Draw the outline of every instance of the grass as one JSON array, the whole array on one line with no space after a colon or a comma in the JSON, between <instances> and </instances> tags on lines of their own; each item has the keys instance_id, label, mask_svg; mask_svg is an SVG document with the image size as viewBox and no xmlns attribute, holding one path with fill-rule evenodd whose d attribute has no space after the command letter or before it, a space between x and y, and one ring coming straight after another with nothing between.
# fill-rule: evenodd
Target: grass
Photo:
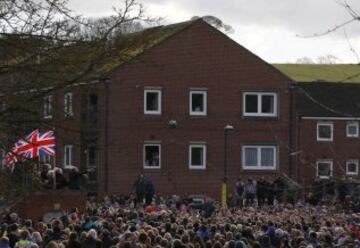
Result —
<instances>
[{"instance_id":1,"label":"grass","mask_svg":"<svg viewBox=\"0 0 360 248\"><path fill-rule=\"evenodd\" d=\"M354 64L327 64L329 65L321 64L273 64L276 68L289 77L295 81L300 82L332 82L337 83L341 82L348 83L360 83L360 65Z\"/></svg>"}]
</instances>

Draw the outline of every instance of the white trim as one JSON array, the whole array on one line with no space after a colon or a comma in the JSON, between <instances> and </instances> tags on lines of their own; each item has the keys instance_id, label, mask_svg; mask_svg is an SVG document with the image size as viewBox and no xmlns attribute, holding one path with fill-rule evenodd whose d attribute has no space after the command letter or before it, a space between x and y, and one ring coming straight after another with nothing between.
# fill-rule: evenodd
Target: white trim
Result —
<instances>
[{"instance_id":1,"label":"white trim","mask_svg":"<svg viewBox=\"0 0 360 248\"><path fill-rule=\"evenodd\" d=\"M278 108L277 93L271 92L244 92L243 95L243 102L242 100L243 106L243 116L250 117L277 117L278 115ZM273 96L274 98L273 97L274 103L273 101L274 107L274 112L272 113L262 113L262 96ZM248 95L256 95L257 97L257 112L255 113L247 113L246 110L246 96Z\"/></svg>"},{"instance_id":2,"label":"white trim","mask_svg":"<svg viewBox=\"0 0 360 248\"><path fill-rule=\"evenodd\" d=\"M307 120L347 120L351 121L352 120L360 120L360 117L310 117L302 116L299 118Z\"/></svg>"},{"instance_id":3,"label":"white trim","mask_svg":"<svg viewBox=\"0 0 360 248\"><path fill-rule=\"evenodd\" d=\"M160 89L156 89L152 88L154 89L145 89L144 92L144 114L149 115L161 115L162 101L162 91ZM158 101L158 109L156 110L147 110L147 93L157 93Z\"/></svg>"},{"instance_id":4,"label":"white trim","mask_svg":"<svg viewBox=\"0 0 360 248\"><path fill-rule=\"evenodd\" d=\"M189 97L189 114L192 116L206 116L207 114L207 91L201 90L190 90ZM192 109L192 105L193 101L192 97L194 94L198 94L203 96L203 102L202 100L203 107L203 111L193 111Z\"/></svg>"},{"instance_id":5,"label":"white trim","mask_svg":"<svg viewBox=\"0 0 360 248\"><path fill-rule=\"evenodd\" d=\"M242 166L243 170L262 170L266 171L271 170L276 170L277 166L278 151L277 147L278 149L277 145L243 145L242 148ZM273 149L274 157L273 165L271 166L261 166L261 150L264 148L269 148ZM246 166L245 161L245 150L248 148L256 148L257 150L257 166Z\"/></svg>"},{"instance_id":6,"label":"white trim","mask_svg":"<svg viewBox=\"0 0 360 248\"><path fill-rule=\"evenodd\" d=\"M358 138L359 136L359 123L357 122L348 122L346 125L346 137L351 138ZM356 128L356 134L350 134L348 131L348 127L351 126L354 125Z\"/></svg>"},{"instance_id":7,"label":"white trim","mask_svg":"<svg viewBox=\"0 0 360 248\"><path fill-rule=\"evenodd\" d=\"M357 176L358 175L359 165L359 160L357 159L350 159L346 161L346 175L351 176L355 176L353 175ZM350 172L348 169L348 165L350 164L356 164L356 172Z\"/></svg>"},{"instance_id":8,"label":"white trim","mask_svg":"<svg viewBox=\"0 0 360 248\"><path fill-rule=\"evenodd\" d=\"M333 175L333 161L330 159L321 159L316 161L316 176L320 178L321 179L328 179L332 177ZM330 176L320 176L319 173L319 169L318 167L319 163L328 163L330 166Z\"/></svg>"},{"instance_id":9,"label":"white trim","mask_svg":"<svg viewBox=\"0 0 360 248\"><path fill-rule=\"evenodd\" d=\"M66 144L68 145L64 145L63 158L63 162L64 168L71 167L73 166L73 147L75 147L71 144ZM67 164L66 161L66 157L68 151L69 153L69 163L71 164ZM67 150L68 149L70 150Z\"/></svg>"},{"instance_id":10,"label":"white trim","mask_svg":"<svg viewBox=\"0 0 360 248\"><path fill-rule=\"evenodd\" d=\"M160 169L161 167L161 144L157 143L144 143L143 148L143 168L146 169ZM155 146L159 148L159 165L157 166L147 166L146 163L146 147L150 147L151 146Z\"/></svg>"},{"instance_id":11,"label":"white trim","mask_svg":"<svg viewBox=\"0 0 360 248\"><path fill-rule=\"evenodd\" d=\"M73 107L73 93L71 92L66 92L64 95L64 113L65 117L70 117L74 116ZM70 106L69 107L69 108L66 107Z\"/></svg>"},{"instance_id":12,"label":"white trim","mask_svg":"<svg viewBox=\"0 0 360 248\"><path fill-rule=\"evenodd\" d=\"M317 131L316 129L317 135L317 141L333 141L334 133L333 123L331 122L317 122ZM319 137L319 127L321 126L330 126L330 136L332 137L328 138L325 138Z\"/></svg>"},{"instance_id":13,"label":"white trim","mask_svg":"<svg viewBox=\"0 0 360 248\"><path fill-rule=\"evenodd\" d=\"M189 169L202 169L202 170L206 169L206 166L207 148L205 144L197 144L191 143L189 146L188 161ZM202 162L203 160L203 165L193 165L191 160L192 156L192 148L202 148L203 150L203 157Z\"/></svg>"},{"instance_id":14,"label":"white trim","mask_svg":"<svg viewBox=\"0 0 360 248\"><path fill-rule=\"evenodd\" d=\"M43 98L43 118L46 119L50 119L52 118L53 108L53 97L52 95L48 95L44 97Z\"/></svg>"}]
</instances>

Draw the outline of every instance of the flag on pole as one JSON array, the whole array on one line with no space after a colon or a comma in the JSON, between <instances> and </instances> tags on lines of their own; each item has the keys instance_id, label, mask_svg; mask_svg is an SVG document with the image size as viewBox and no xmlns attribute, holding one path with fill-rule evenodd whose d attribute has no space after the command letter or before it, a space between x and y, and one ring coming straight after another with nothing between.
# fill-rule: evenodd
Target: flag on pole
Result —
<instances>
[{"instance_id":1,"label":"flag on pole","mask_svg":"<svg viewBox=\"0 0 360 248\"><path fill-rule=\"evenodd\" d=\"M14 146L4 159L4 164L10 167L18 161L18 157L30 159L36 158L40 155L55 155L55 136L53 131L48 131L41 133L36 129L28 135L25 139L21 139L17 142L16 142Z\"/></svg>"}]
</instances>

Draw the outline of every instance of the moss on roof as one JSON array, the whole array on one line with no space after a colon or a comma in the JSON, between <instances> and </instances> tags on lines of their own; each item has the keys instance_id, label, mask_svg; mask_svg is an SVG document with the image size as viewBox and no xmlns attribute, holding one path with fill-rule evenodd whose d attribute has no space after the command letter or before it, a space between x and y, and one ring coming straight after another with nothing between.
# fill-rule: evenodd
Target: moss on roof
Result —
<instances>
[{"instance_id":1,"label":"moss on roof","mask_svg":"<svg viewBox=\"0 0 360 248\"><path fill-rule=\"evenodd\" d=\"M273 64L276 68L296 82L341 82L360 83L360 65L354 64L330 64L326 65L322 64Z\"/></svg>"},{"instance_id":2,"label":"moss on roof","mask_svg":"<svg viewBox=\"0 0 360 248\"><path fill-rule=\"evenodd\" d=\"M106 58L106 62L99 68L98 72L103 73L108 73L125 63L135 58L144 52L157 45L168 38L169 38L184 29L188 27L196 21L188 21L174 24L149 28L142 31L130 34L125 36L124 39L120 39L117 43L116 47L116 51L113 52L113 56Z\"/></svg>"}]
</instances>

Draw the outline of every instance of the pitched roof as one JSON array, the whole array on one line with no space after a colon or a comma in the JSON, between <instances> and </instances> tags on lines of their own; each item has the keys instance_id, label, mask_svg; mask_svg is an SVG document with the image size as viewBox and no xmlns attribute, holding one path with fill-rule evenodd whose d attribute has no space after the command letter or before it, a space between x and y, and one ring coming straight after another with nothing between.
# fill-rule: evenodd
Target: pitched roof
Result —
<instances>
[{"instance_id":1,"label":"pitched roof","mask_svg":"<svg viewBox=\"0 0 360 248\"><path fill-rule=\"evenodd\" d=\"M276 68L296 82L329 82L352 83L360 83L360 65L356 64L273 64Z\"/></svg>"},{"instance_id":2,"label":"pitched roof","mask_svg":"<svg viewBox=\"0 0 360 248\"><path fill-rule=\"evenodd\" d=\"M309 117L360 117L360 84L348 83L330 83L323 82L319 83L298 83L296 93L296 110L299 115Z\"/></svg>"}]
</instances>

